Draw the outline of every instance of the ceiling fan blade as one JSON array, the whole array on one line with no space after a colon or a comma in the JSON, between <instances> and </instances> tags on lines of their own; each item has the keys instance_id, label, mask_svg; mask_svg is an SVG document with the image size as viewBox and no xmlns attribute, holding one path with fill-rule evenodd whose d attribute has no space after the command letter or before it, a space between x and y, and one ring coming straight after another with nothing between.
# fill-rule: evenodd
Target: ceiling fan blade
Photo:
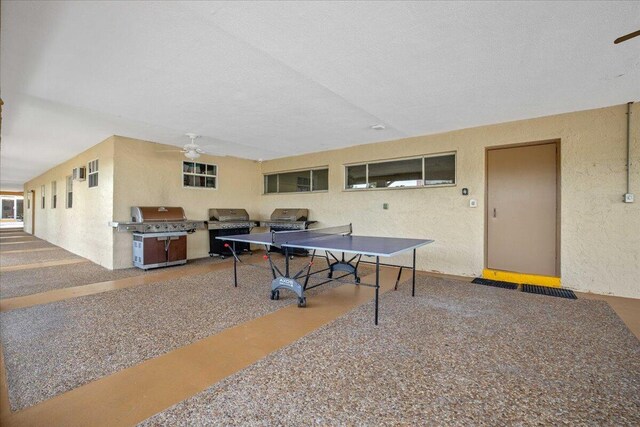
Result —
<instances>
[{"instance_id":1,"label":"ceiling fan blade","mask_svg":"<svg viewBox=\"0 0 640 427\"><path fill-rule=\"evenodd\" d=\"M615 40L614 43L614 44L618 44L635 37L638 36L640 36L640 30L639 30L637 31L636 31L620 37Z\"/></svg>"}]
</instances>

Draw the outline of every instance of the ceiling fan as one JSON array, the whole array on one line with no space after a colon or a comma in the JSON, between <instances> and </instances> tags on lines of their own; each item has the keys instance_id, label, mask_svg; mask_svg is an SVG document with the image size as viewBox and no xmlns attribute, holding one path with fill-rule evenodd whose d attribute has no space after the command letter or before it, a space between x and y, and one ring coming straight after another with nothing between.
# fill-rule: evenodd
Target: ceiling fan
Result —
<instances>
[{"instance_id":1,"label":"ceiling fan","mask_svg":"<svg viewBox=\"0 0 640 427\"><path fill-rule=\"evenodd\" d=\"M185 135L190 138L190 142L183 146L182 150L159 150L162 152L180 152L184 154L186 158L193 160L199 158L201 154L207 153L194 141L201 136L194 133L186 133Z\"/></svg>"},{"instance_id":2,"label":"ceiling fan","mask_svg":"<svg viewBox=\"0 0 640 427\"><path fill-rule=\"evenodd\" d=\"M640 30L639 30L617 38L614 42L614 44L618 44L628 40L635 37L640 36Z\"/></svg>"},{"instance_id":3,"label":"ceiling fan","mask_svg":"<svg viewBox=\"0 0 640 427\"><path fill-rule=\"evenodd\" d=\"M188 133L185 135L191 139L190 143L186 144L183 148L182 152L184 153L186 157L192 160L198 158L202 154L206 152L201 149L199 145L195 143L195 140L201 136L193 133Z\"/></svg>"}]
</instances>

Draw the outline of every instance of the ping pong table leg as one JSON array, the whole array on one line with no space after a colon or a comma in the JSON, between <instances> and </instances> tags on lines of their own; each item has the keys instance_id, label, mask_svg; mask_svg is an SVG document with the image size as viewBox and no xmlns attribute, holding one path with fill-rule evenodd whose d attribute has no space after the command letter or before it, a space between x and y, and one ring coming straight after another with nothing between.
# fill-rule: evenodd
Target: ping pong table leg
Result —
<instances>
[{"instance_id":1,"label":"ping pong table leg","mask_svg":"<svg viewBox=\"0 0 640 427\"><path fill-rule=\"evenodd\" d=\"M232 247L234 262L234 287L236 287L238 286L237 279L237 260L235 248L235 241L232 242Z\"/></svg>"},{"instance_id":2,"label":"ping pong table leg","mask_svg":"<svg viewBox=\"0 0 640 427\"><path fill-rule=\"evenodd\" d=\"M413 249L413 261L412 280L412 297L415 297L415 290L416 266L416 249Z\"/></svg>"},{"instance_id":3,"label":"ping pong table leg","mask_svg":"<svg viewBox=\"0 0 640 427\"><path fill-rule=\"evenodd\" d=\"M375 325L378 325L378 319L379 299L379 279L380 267L379 256L376 256L376 276L375 297Z\"/></svg>"},{"instance_id":4,"label":"ping pong table leg","mask_svg":"<svg viewBox=\"0 0 640 427\"><path fill-rule=\"evenodd\" d=\"M289 253L287 245L282 248L284 249L285 261L285 277L288 278L289 278Z\"/></svg>"}]
</instances>

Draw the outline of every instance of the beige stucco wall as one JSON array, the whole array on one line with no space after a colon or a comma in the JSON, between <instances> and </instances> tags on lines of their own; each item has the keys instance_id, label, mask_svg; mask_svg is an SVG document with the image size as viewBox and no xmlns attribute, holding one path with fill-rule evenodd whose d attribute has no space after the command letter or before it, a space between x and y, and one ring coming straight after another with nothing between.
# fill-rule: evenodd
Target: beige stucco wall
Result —
<instances>
[{"instance_id":1,"label":"beige stucco wall","mask_svg":"<svg viewBox=\"0 0 640 427\"><path fill-rule=\"evenodd\" d=\"M612 107L456 131L274 160L262 163L262 173L268 173L329 165L329 191L324 193L260 195L259 212L266 217L275 207L308 207L311 219L320 220L319 227L352 222L356 234L432 238L437 242L418 250L418 269L467 276L480 276L484 267L485 239L485 147L560 139L561 153L561 275L563 286L578 290L640 298L640 200L632 204L622 204L622 196L626 191L626 105ZM344 191L344 164L442 152L457 151L457 185L453 187L351 191ZM632 152L632 191L640 196L640 108L636 103L633 107ZM470 198L478 199L478 208L469 208ZM462 196L460 190L465 187L469 188L470 196ZM399 257L398 261L409 262L409 257ZM383 203L389 203L389 210L383 210Z\"/></svg>"},{"instance_id":2,"label":"beige stucco wall","mask_svg":"<svg viewBox=\"0 0 640 427\"><path fill-rule=\"evenodd\" d=\"M131 233L117 233L106 224L111 220L129 220L131 205L171 205L184 207L188 218L205 220L208 208L246 208L253 218L267 218L276 207L306 207L321 227L353 222L356 234L434 238L436 242L418 251L418 269L467 276L479 276L485 265L485 153L487 147L559 139L561 150L560 254L562 286L578 290L640 298L640 202L624 205L621 198L626 189L626 105L599 109L360 146L268 161L261 163L236 158L204 155L199 160L219 166L219 188L215 190L182 188L182 157L175 147L116 136L110 138L25 184L25 201L29 190L35 190L36 235L109 268L131 267ZM343 190L345 164L444 152L457 151L457 185L452 187L384 190L348 191ZM263 173L329 166L329 192L263 196ZM74 207L65 209L65 179L73 167L83 166L95 158L100 158L100 186L89 190L87 181L74 183ZM632 126L632 192L640 196L640 107L634 104ZM209 236L205 230L189 236L189 258L207 257ZM58 209L50 209L50 182L58 180ZM44 210L39 205L40 187L46 185L46 206ZM31 230L31 211L25 204L25 230ZM478 208L469 208L470 198L478 200ZM470 188L469 196L460 195L463 187ZM408 255L395 260L409 263ZM382 210L383 203L389 203L389 210Z\"/></svg>"},{"instance_id":3,"label":"beige stucco wall","mask_svg":"<svg viewBox=\"0 0 640 427\"><path fill-rule=\"evenodd\" d=\"M189 219L206 220L209 208L245 208L253 218L257 213L257 206L262 189L260 172L257 162L237 158L203 155L196 161L218 165L218 189L184 188L182 184L182 163L185 158L177 147L117 136L115 136L115 175L113 220L130 220L130 207L135 206L182 206ZM130 233L112 231L114 240L113 261L114 268L123 268L132 266L132 237ZM209 247L208 232L204 229L188 236L188 258L193 259L208 256Z\"/></svg>"},{"instance_id":4,"label":"beige stucco wall","mask_svg":"<svg viewBox=\"0 0 640 427\"><path fill-rule=\"evenodd\" d=\"M113 268L112 250L113 238L111 230L105 226L111 219L113 212L113 164L114 138L111 137L26 183L25 188L24 223L25 231L32 232L32 210L35 209L35 235L105 267ZM97 187L89 188L88 181L73 181L73 208L66 208L66 177L72 174L73 167L87 167L87 163L99 158L99 183ZM57 183L57 208L51 209L51 183L54 179ZM45 209L41 207L41 185L45 185ZM28 209L27 199L31 190L35 190L35 204L32 200Z\"/></svg>"}]
</instances>

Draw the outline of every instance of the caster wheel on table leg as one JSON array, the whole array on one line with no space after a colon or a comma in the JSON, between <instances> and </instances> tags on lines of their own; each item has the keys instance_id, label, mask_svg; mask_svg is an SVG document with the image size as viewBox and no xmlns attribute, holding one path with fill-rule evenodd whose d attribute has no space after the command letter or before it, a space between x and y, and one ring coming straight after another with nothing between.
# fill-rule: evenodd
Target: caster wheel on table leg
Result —
<instances>
[{"instance_id":1,"label":"caster wheel on table leg","mask_svg":"<svg viewBox=\"0 0 640 427\"><path fill-rule=\"evenodd\" d=\"M356 277L355 279L355 283L358 284L360 284L361 280L360 281L360 277Z\"/></svg>"},{"instance_id":2,"label":"caster wheel on table leg","mask_svg":"<svg viewBox=\"0 0 640 427\"><path fill-rule=\"evenodd\" d=\"M298 301L298 307L306 307L306 297L302 297L301 299L299 296Z\"/></svg>"}]
</instances>

